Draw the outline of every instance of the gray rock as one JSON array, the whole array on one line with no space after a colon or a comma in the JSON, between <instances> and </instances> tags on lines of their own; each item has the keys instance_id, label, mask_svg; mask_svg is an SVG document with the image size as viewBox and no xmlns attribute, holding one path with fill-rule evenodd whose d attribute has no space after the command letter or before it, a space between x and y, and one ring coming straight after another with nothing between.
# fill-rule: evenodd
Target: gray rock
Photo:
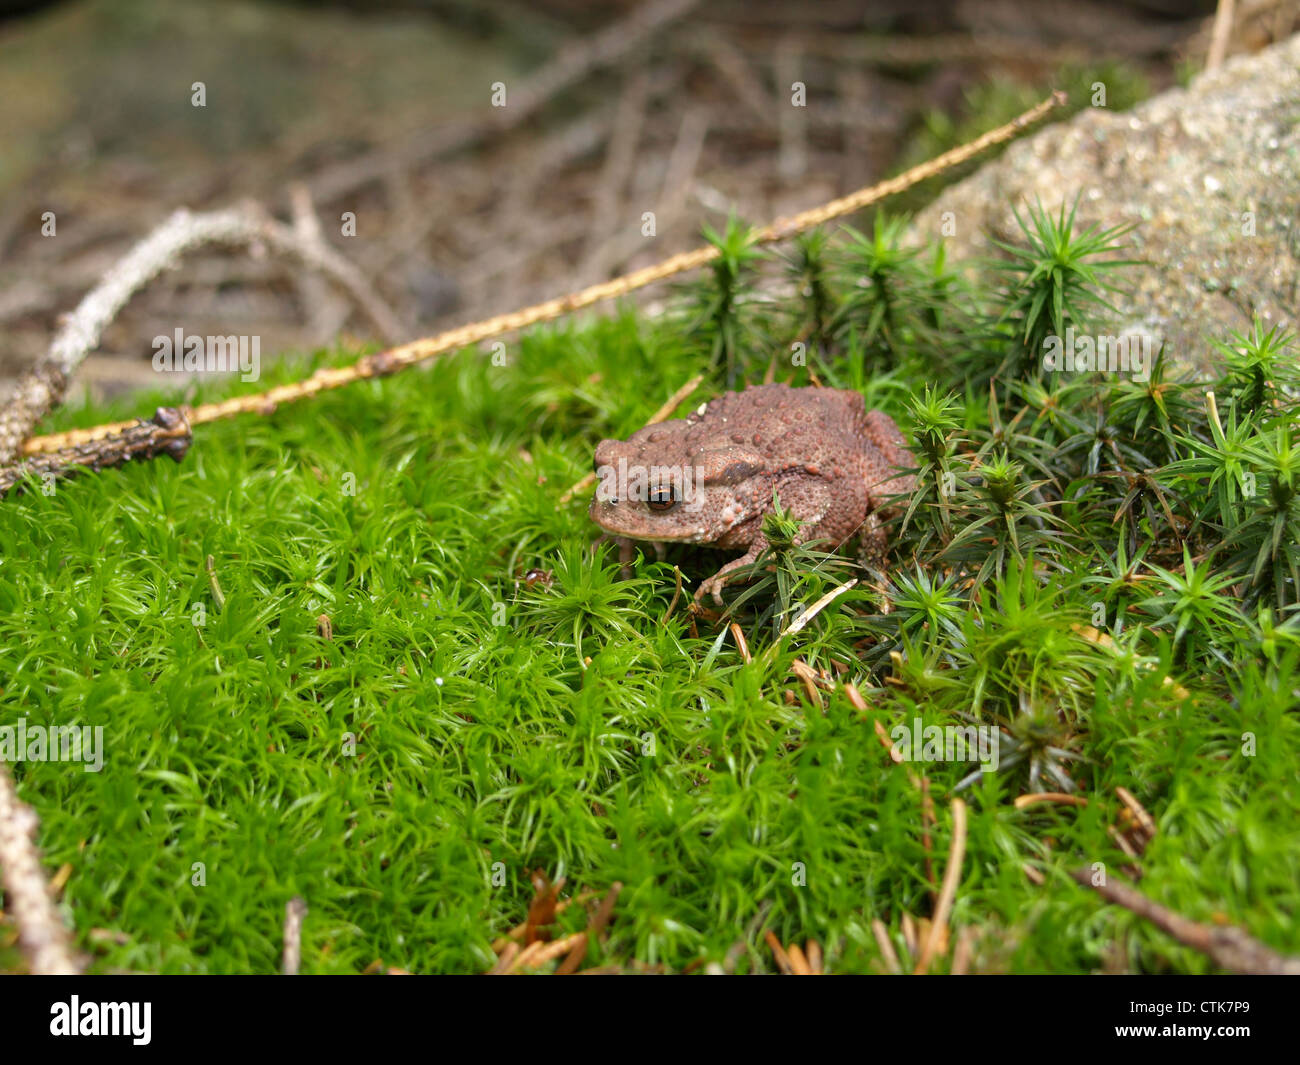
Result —
<instances>
[{"instance_id":1,"label":"gray rock","mask_svg":"<svg viewBox=\"0 0 1300 1065\"><path fill-rule=\"evenodd\" d=\"M1253 315L1294 328L1300 293L1300 43L1299 35L1255 55L1236 58L1219 70L1199 76L1189 89L1170 90L1123 114L1094 107L1012 146L1003 156L945 192L917 216L913 236L919 240L938 239L946 211L957 231L948 240L950 257L957 261L990 255L989 235L1012 243L1021 235L1011 211L1039 201L1053 212L1079 198L1078 220L1081 226L1135 223L1126 257L1144 261L1126 272L1122 285L1134 287L1113 301L1122 314L1115 331L1151 335L1177 364L1205 371L1217 361L1210 342L1250 328Z\"/></svg>"}]
</instances>

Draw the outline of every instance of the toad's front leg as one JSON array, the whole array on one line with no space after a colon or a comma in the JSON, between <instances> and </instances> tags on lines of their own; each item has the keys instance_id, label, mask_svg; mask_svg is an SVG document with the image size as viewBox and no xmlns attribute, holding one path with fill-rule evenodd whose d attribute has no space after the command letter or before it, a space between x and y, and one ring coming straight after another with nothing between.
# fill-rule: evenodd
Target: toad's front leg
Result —
<instances>
[{"instance_id":1,"label":"toad's front leg","mask_svg":"<svg viewBox=\"0 0 1300 1065\"><path fill-rule=\"evenodd\" d=\"M838 543L834 530L824 526L823 519L833 503L831 492L824 482L801 479L778 485L775 496L782 507L800 523L793 542L801 545L829 537ZM763 515L733 530L731 535L736 538L731 545L721 538L718 546L747 546L746 554L728 563L700 586L695 596L695 602L699 602L704 594L710 594L717 605L724 606L720 591L726 582L727 575L745 566L753 564L770 543L762 531Z\"/></svg>"},{"instance_id":2,"label":"toad's front leg","mask_svg":"<svg viewBox=\"0 0 1300 1065\"><path fill-rule=\"evenodd\" d=\"M712 576L701 583L694 596L694 600L697 604L705 594L710 594L715 604L720 608L725 605L721 595L721 590L726 581L727 575L741 568L753 564L767 547L768 542L761 532L757 532L744 555L729 562L722 567Z\"/></svg>"}]
</instances>

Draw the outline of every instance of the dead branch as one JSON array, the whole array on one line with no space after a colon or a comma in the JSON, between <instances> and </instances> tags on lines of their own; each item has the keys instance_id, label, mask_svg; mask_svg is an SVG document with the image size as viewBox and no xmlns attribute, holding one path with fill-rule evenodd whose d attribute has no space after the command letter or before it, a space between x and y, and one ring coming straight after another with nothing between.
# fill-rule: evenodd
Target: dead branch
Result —
<instances>
[{"instance_id":1,"label":"dead branch","mask_svg":"<svg viewBox=\"0 0 1300 1065\"><path fill-rule=\"evenodd\" d=\"M1239 974L1278 975L1300 975L1300 958L1281 955L1235 926L1207 925L1190 920L1147 898L1131 886L1108 879L1096 884L1090 868L1082 868L1073 872L1073 878L1083 886L1092 888L1106 900L1117 904L1146 919L1181 943L1206 955L1219 968Z\"/></svg>"},{"instance_id":2,"label":"dead branch","mask_svg":"<svg viewBox=\"0 0 1300 1065\"><path fill-rule=\"evenodd\" d=\"M588 237L583 260L578 270L579 277L593 281L602 280L612 264L610 260L611 243L627 228L624 192L635 166L637 149L645 116L649 90L649 77L644 71L638 71L629 77L620 98L602 172L597 184L598 193L588 226Z\"/></svg>"},{"instance_id":3,"label":"dead branch","mask_svg":"<svg viewBox=\"0 0 1300 1065\"><path fill-rule=\"evenodd\" d=\"M791 99L792 87L801 77L802 55L794 44L784 41L775 55L775 72L778 84L777 98L779 113L780 149L778 159L778 171L785 180L792 182L802 177L807 172L808 162L806 107L795 107Z\"/></svg>"},{"instance_id":4,"label":"dead branch","mask_svg":"<svg viewBox=\"0 0 1300 1065\"><path fill-rule=\"evenodd\" d=\"M1221 66L1226 56L1232 31L1234 19L1235 0L1219 0L1213 23L1211 42L1206 61L1206 71L1212 71Z\"/></svg>"},{"instance_id":5,"label":"dead branch","mask_svg":"<svg viewBox=\"0 0 1300 1065\"><path fill-rule=\"evenodd\" d=\"M80 973L80 967L74 959L68 934L48 890L35 842L39 822L35 811L19 799L7 766L0 762L0 871L17 927L20 948L33 975L72 975Z\"/></svg>"},{"instance_id":6,"label":"dead branch","mask_svg":"<svg viewBox=\"0 0 1300 1065\"><path fill-rule=\"evenodd\" d=\"M753 68L747 56L723 37L712 34L699 34L696 39L696 46L711 63L733 90L737 98L761 125L775 126L778 120L775 103L770 92Z\"/></svg>"},{"instance_id":7,"label":"dead branch","mask_svg":"<svg viewBox=\"0 0 1300 1065\"><path fill-rule=\"evenodd\" d=\"M0 468L0 498L31 477L46 484L52 479L63 479L81 470L97 471L122 465L134 459L150 459L165 453L178 462L183 458L192 442L192 429L182 413L174 408L158 408L152 420L139 419L112 433L54 451L39 454L20 462Z\"/></svg>"},{"instance_id":8,"label":"dead branch","mask_svg":"<svg viewBox=\"0 0 1300 1065\"><path fill-rule=\"evenodd\" d=\"M271 218L252 203L199 215L181 208L131 249L65 319L46 356L18 383L9 406L0 412L0 463L8 463L36 423L62 401L67 385L86 356L97 346L103 331L129 299L189 250L213 243L268 247L322 273L345 289L372 319L382 335L391 342L405 334L404 328L355 267L320 241L304 241L295 231Z\"/></svg>"},{"instance_id":9,"label":"dead branch","mask_svg":"<svg viewBox=\"0 0 1300 1065\"><path fill-rule=\"evenodd\" d=\"M329 342L343 326L348 314L346 303L330 291L323 278L317 272L307 271L294 278L302 302L304 315L310 323L312 340L319 345ZM318 252L326 246L320 223L309 190L301 183L293 183L289 189L294 232L303 245L315 248Z\"/></svg>"}]
</instances>

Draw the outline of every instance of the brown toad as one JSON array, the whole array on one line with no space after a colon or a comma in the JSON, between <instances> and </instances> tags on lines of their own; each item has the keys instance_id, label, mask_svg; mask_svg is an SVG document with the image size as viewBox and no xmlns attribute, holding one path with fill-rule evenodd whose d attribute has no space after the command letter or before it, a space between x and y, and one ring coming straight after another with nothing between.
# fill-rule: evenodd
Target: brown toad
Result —
<instances>
[{"instance_id":1,"label":"brown toad","mask_svg":"<svg viewBox=\"0 0 1300 1065\"><path fill-rule=\"evenodd\" d=\"M768 544L761 531L763 515L773 509L774 492L783 508L801 521L800 542L829 540L837 546L862 529L869 554L882 558L886 547L875 511L885 497L912 491L914 479L897 471L914 463L894 420L878 410L866 411L862 396L855 392L770 384L724 394L684 419L649 425L623 441L606 439L597 446L594 465L600 481L588 514L619 542L622 561L631 561L634 541L653 541L661 554L663 543L686 542L745 552L699 586L696 601L708 592L719 605L727 574L754 561Z\"/></svg>"}]
</instances>

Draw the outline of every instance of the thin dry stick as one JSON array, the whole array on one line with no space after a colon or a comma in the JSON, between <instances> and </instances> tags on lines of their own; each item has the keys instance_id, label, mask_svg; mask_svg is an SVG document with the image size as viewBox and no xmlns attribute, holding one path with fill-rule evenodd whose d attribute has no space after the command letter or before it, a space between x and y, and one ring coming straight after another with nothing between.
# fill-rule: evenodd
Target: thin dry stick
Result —
<instances>
[{"instance_id":1,"label":"thin dry stick","mask_svg":"<svg viewBox=\"0 0 1300 1065\"><path fill-rule=\"evenodd\" d=\"M1081 885L1092 888L1109 901L1118 904L1149 921L1184 945L1194 948L1207 956L1220 968L1240 974L1275 975L1300 975L1300 958L1281 955L1236 927L1201 924L1184 917L1149 899L1129 885L1107 879L1096 884L1090 868L1080 868L1071 875Z\"/></svg>"},{"instance_id":2,"label":"thin dry stick","mask_svg":"<svg viewBox=\"0 0 1300 1065\"><path fill-rule=\"evenodd\" d=\"M627 228L620 224L623 211L623 194L636 165L636 152L646 111L650 79L643 69L631 75L625 86L619 102L611 138L607 147L606 158L597 185L598 192L588 227L588 238L578 273L581 278L593 281L603 279L614 264L609 261L612 243Z\"/></svg>"},{"instance_id":3,"label":"thin dry stick","mask_svg":"<svg viewBox=\"0 0 1300 1065\"><path fill-rule=\"evenodd\" d=\"M531 326L630 292L714 261L722 253L710 245L677 255L641 270L520 310L461 327L361 358L348 367L322 369L299 382L194 408L186 412L192 425L202 424L247 413L268 413L278 406L359 381L394 373L445 353ZM988 148L1007 141L1066 102L1065 94L1058 91L1014 120L901 175L761 228L753 237L756 244L775 243L854 212L907 189L969 159ZM28 439L23 445L24 453L31 454L58 449L121 429L121 423Z\"/></svg>"},{"instance_id":4,"label":"thin dry stick","mask_svg":"<svg viewBox=\"0 0 1300 1065\"><path fill-rule=\"evenodd\" d=\"M43 359L17 385L12 402L0 414L0 464L8 464L38 420L62 400L66 387L87 354L96 347L103 331L129 299L187 251L210 244L233 244L268 248L296 258L306 266L319 271L348 291L371 317L382 335L391 340L403 336L403 327L354 266L321 242L304 242L294 230L274 220L255 204L248 203L237 207L197 214L181 208L130 250L82 300L64 322ZM94 438L87 436L37 448L23 448L24 454L61 449ZM105 427L104 435L127 428L136 423L131 422Z\"/></svg>"},{"instance_id":5,"label":"thin dry stick","mask_svg":"<svg viewBox=\"0 0 1300 1065\"><path fill-rule=\"evenodd\" d=\"M670 230L685 210L711 123L708 109L702 105L689 107L680 120L676 138L668 156L656 203L658 227L662 231Z\"/></svg>"},{"instance_id":6,"label":"thin dry stick","mask_svg":"<svg viewBox=\"0 0 1300 1065\"><path fill-rule=\"evenodd\" d=\"M782 99L783 94L790 93L794 84L800 80L802 57L796 43L786 40L778 47L775 57L775 70L778 86L778 98L781 102L779 126L780 144L778 159L778 172L788 181L798 180L808 169L807 108L793 106L788 96Z\"/></svg>"},{"instance_id":7,"label":"thin dry stick","mask_svg":"<svg viewBox=\"0 0 1300 1065\"><path fill-rule=\"evenodd\" d=\"M343 326L349 312L346 302L330 291L324 279L314 272L306 271L294 278L310 327L313 343L320 345L328 344ZM303 183L295 182L288 187L294 230L303 243L323 248L326 243L309 191Z\"/></svg>"},{"instance_id":8,"label":"thin dry stick","mask_svg":"<svg viewBox=\"0 0 1300 1065\"><path fill-rule=\"evenodd\" d=\"M700 0L661 0L657 3L631 6L629 15L584 39L560 50L553 60L515 84L507 84L505 107L494 107L479 116L438 127L429 133L409 139L397 152L387 150L343 163L323 172L311 180L312 191L318 200L333 200L389 173L395 167L413 166L430 159L464 149L489 136L503 133L524 123L558 93L585 78L592 70L616 64L666 25L678 20L698 4Z\"/></svg>"},{"instance_id":9,"label":"thin dry stick","mask_svg":"<svg viewBox=\"0 0 1300 1065\"><path fill-rule=\"evenodd\" d=\"M295 895L286 905L284 928L284 939L282 963L282 975L297 975L300 969L301 957L301 939L303 922L308 910L305 900Z\"/></svg>"},{"instance_id":10,"label":"thin dry stick","mask_svg":"<svg viewBox=\"0 0 1300 1065\"><path fill-rule=\"evenodd\" d=\"M192 441L192 431L181 413L173 408L158 408L152 421L141 419L119 431L86 443L39 455L0 469L0 498L29 477L40 480L44 489L52 479L64 478L81 468L97 470L119 465L134 459L152 458L165 453L178 462L183 458Z\"/></svg>"},{"instance_id":11,"label":"thin dry stick","mask_svg":"<svg viewBox=\"0 0 1300 1065\"><path fill-rule=\"evenodd\" d=\"M887 929L883 922L878 919L873 919L871 923L872 932L877 944L881 957L890 973L894 975L901 975L902 971L901 965Z\"/></svg>"},{"instance_id":12,"label":"thin dry stick","mask_svg":"<svg viewBox=\"0 0 1300 1065\"><path fill-rule=\"evenodd\" d=\"M926 940L919 960L914 971L918 975L926 972L946 932L948 919L960 880L966 840L966 811L964 802L960 798L952 801L953 834L948 863L941 889L939 903L933 916L929 935Z\"/></svg>"},{"instance_id":13,"label":"thin dry stick","mask_svg":"<svg viewBox=\"0 0 1300 1065\"><path fill-rule=\"evenodd\" d=\"M717 70L731 86L739 100L762 125L771 126L777 123L779 116L773 96L753 69L747 56L732 44L711 33L702 33L698 39L698 47L710 59Z\"/></svg>"},{"instance_id":14,"label":"thin dry stick","mask_svg":"<svg viewBox=\"0 0 1300 1065\"><path fill-rule=\"evenodd\" d=\"M35 842L39 822L35 811L19 799L7 766L0 761L0 871L17 927L19 947L27 961L29 971L35 975L72 975L81 972L72 952L69 936L48 890Z\"/></svg>"},{"instance_id":15,"label":"thin dry stick","mask_svg":"<svg viewBox=\"0 0 1300 1065\"><path fill-rule=\"evenodd\" d=\"M1234 19L1235 0L1219 0L1212 28L1212 38L1206 61L1206 71L1212 71L1221 66L1226 56Z\"/></svg>"}]
</instances>

